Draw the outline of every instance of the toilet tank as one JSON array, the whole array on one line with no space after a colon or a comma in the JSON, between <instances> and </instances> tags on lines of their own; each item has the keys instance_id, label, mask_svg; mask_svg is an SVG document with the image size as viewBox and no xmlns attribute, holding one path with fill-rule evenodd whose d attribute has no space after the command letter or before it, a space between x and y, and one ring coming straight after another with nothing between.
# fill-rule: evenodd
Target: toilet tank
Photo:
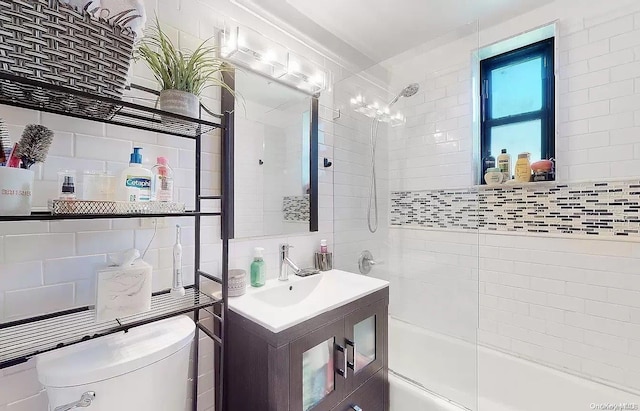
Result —
<instances>
[{"instance_id":1,"label":"toilet tank","mask_svg":"<svg viewBox=\"0 0 640 411\"><path fill-rule=\"evenodd\" d=\"M78 401L85 392L95 392L95 398L86 411L141 411L152 410L183 411L186 407L190 350L195 331L195 323L185 315L134 328L125 333L118 333L77 344L37 356L36 365L39 380L45 388L49 399L49 410L53 411L57 407Z\"/></svg>"}]
</instances>

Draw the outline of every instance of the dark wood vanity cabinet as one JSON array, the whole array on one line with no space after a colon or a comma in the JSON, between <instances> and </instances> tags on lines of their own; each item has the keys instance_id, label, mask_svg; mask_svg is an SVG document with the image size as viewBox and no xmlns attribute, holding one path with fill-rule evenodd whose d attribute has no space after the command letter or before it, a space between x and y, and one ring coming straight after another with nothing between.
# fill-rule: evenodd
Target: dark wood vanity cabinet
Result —
<instances>
[{"instance_id":1,"label":"dark wood vanity cabinet","mask_svg":"<svg viewBox=\"0 0 640 411\"><path fill-rule=\"evenodd\" d=\"M387 375L388 297L388 287L275 334L230 309L226 359L227 396L225 411L389 411L389 404Z\"/></svg>"}]
</instances>

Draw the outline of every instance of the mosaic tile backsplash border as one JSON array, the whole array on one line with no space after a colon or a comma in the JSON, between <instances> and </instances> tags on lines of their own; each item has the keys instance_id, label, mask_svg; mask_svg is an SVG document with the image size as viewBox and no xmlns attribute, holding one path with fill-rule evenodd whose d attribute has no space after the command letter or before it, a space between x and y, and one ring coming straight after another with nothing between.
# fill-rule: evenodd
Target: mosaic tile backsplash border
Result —
<instances>
[{"instance_id":1,"label":"mosaic tile backsplash border","mask_svg":"<svg viewBox=\"0 0 640 411\"><path fill-rule=\"evenodd\" d=\"M640 238L640 179L631 181L580 183L534 183L527 185L471 188L458 190L398 191L391 193L390 223L392 227L408 227L519 232L563 234L575 235L623 236Z\"/></svg>"},{"instance_id":2,"label":"mosaic tile backsplash border","mask_svg":"<svg viewBox=\"0 0 640 411\"><path fill-rule=\"evenodd\" d=\"M283 199L283 211L284 221L299 222L310 222L310 199L308 194L303 196L285 196Z\"/></svg>"}]
</instances>

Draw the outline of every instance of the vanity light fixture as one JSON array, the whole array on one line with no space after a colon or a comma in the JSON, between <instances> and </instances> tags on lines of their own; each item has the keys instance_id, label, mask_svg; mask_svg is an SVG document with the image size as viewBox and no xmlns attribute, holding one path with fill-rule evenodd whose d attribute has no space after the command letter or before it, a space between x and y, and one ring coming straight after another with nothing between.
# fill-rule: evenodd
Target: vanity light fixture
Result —
<instances>
[{"instance_id":1,"label":"vanity light fixture","mask_svg":"<svg viewBox=\"0 0 640 411\"><path fill-rule=\"evenodd\" d=\"M221 47L221 56L235 64L266 75L290 86L295 87L309 94L316 94L327 88L329 73L321 66L295 53L263 36L258 32L239 26L234 26L223 31L221 35L222 42Z\"/></svg>"},{"instance_id":2,"label":"vanity light fixture","mask_svg":"<svg viewBox=\"0 0 640 411\"><path fill-rule=\"evenodd\" d=\"M237 26L222 32L222 37L221 56L239 65L272 77L278 78L287 72L287 58L288 50L278 44L270 42L258 33L251 30Z\"/></svg>"},{"instance_id":3,"label":"vanity light fixture","mask_svg":"<svg viewBox=\"0 0 640 411\"><path fill-rule=\"evenodd\" d=\"M302 90L312 94L318 93L326 88L327 74L323 69L313 62L290 51L288 57L287 72L279 79L297 87Z\"/></svg>"}]
</instances>

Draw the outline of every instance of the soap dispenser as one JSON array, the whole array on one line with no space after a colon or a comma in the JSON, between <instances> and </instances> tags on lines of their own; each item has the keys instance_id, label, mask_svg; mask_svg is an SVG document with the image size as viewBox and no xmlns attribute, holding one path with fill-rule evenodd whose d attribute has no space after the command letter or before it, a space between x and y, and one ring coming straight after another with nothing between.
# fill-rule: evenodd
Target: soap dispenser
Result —
<instances>
[{"instance_id":1,"label":"soap dispenser","mask_svg":"<svg viewBox=\"0 0 640 411\"><path fill-rule=\"evenodd\" d=\"M151 186L152 172L148 169L142 167L142 156L141 152L142 148L136 146L130 156L129 167L122 171L120 180L118 186L118 198L120 201L139 202L147 202L151 200Z\"/></svg>"},{"instance_id":2,"label":"soap dispenser","mask_svg":"<svg viewBox=\"0 0 640 411\"><path fill-rule=\"evenodd\" d=\"M251 283L252 287L260 287L265 285L266 279L266 265L263 258L263 254L264 248L258 247L254 249L254 259L250 267Z\"/></svg>"}]
</instances>

